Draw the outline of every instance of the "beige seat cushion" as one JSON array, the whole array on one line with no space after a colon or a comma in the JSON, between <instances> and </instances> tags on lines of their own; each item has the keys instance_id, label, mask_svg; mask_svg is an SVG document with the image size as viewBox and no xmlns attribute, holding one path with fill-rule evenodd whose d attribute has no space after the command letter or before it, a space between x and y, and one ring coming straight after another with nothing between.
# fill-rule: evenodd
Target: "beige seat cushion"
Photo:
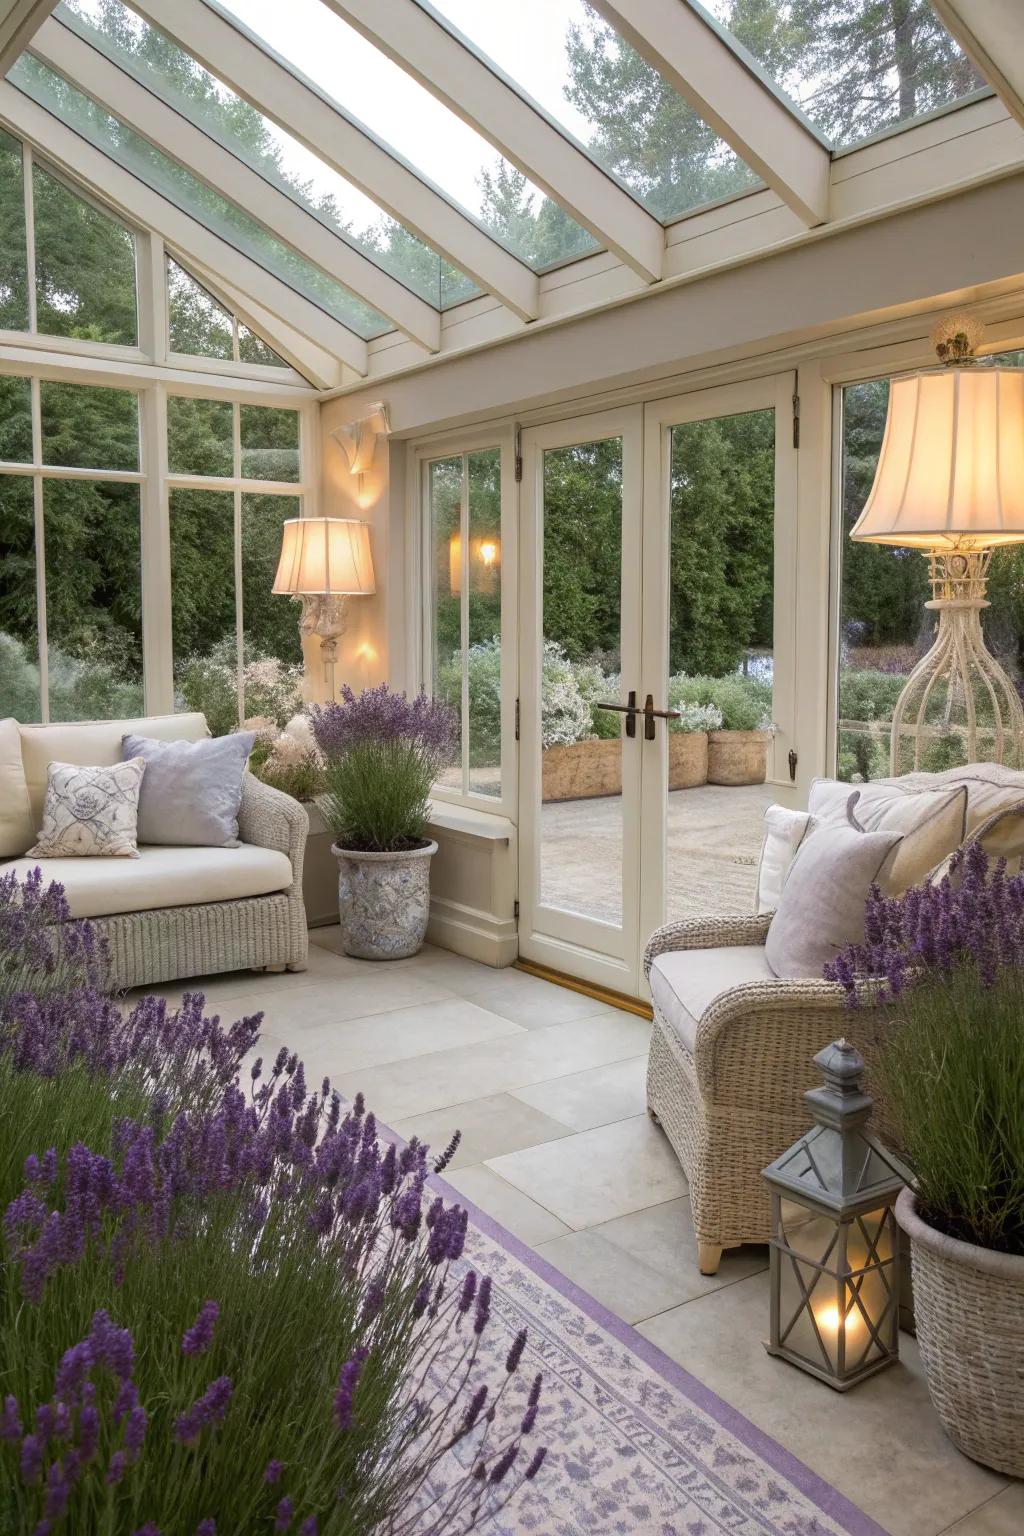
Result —
<instances>
[{"instance_id":1,"label":"beige seat cushion","mask_svg":"<svg viewBox=\"0 0 1024 1536\"><path fill-rule=\"evenodd\" d=\"M725 992L744 983L775 981L762 945L665 952L655 959L649 972L652 997L661 1014L690 1054L694 1053L697 1024L710 1005Z\"/></svg>"},{"instance_id":2,"label":"beige seat cushion","mask_svg":"<svg viewBox=\"0 0 1024 1536\"><path fill-rule=\"evenodd\" d=\"M82 766L110 766L123 760L122 737L126 734L136 734L163 741L197 741L210 735L205 718L200 712L124 720L20 726L21 750L34 828L41 825L46 792L48 763L54 761ZM18 851L22 852L30 846L31 836Z\"/></svg>"},{"instance_id":3,"label":"beige seat cushion","mask_svg":"<svg viewBox=\"0 0 1024 1536\"><path fill-rule=\"evenodd\" d=\"M35 830L22 758L21 736L17 721L9 717L0 720L0 858L18 857L34 842Z\"/></svg>"},{"instance_id":4,"label":"beige seat cushion","mask_svg":"<svg viewBox=\"0 0 1024 1536\"><path fill-rule=\"evenodd\" d=\"M292 872L289 858L279 851L243 844L235 849L142 846L136 860L93 858L18 859L0 866L0 873L16 872L21 879L38 865L45 879L59 881L64 887L73 918L84 918L232 900L269 894L292 886Z\"/></svg>"},{"instance_id":5,"label":"beige seat cushion","mask_svg":"<svg viewBox=\"0 0 1024 1536\"><path fill-rule=\"evenodd\" d=\"M925 881L933 870L956 851L966 836L968 788L962 784L946 792L896 795L869 799L862 807L860 798L848 809L851 823L864 831L891 831L901 834L901 840L883 866L878 878L879 885L887 895L895 896Z\"/></svg>"}]
</instances>

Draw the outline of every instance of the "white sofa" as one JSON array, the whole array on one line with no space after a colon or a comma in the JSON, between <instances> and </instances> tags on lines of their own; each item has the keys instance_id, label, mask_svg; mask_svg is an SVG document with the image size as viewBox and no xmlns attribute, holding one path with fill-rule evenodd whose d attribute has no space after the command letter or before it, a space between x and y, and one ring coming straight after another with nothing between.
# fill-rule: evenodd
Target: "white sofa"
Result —
<instances>
[{"instance_id":1,"label":"white sofa","mask_svg":"<svg viewBox=\"0 0 1024 1536\"><path fill-rule=\"evenodd\" d=\"M113 986L125 988L243 968L304 970L309 942L302 893L302 864L309 819L301 804L245 773L239 819L239 848L139 846L139 858L26 858L42 819L48 762L59 761L82 765L109 765L121 760L121 738L129 732L165 740L199 740L210 734L203 714L184 714L127 720L25 726L11 719L0 720L0 873L23 876L36 867L64 887L73 918L89 918L108 942Z\"/></svg>"}]
</instances>

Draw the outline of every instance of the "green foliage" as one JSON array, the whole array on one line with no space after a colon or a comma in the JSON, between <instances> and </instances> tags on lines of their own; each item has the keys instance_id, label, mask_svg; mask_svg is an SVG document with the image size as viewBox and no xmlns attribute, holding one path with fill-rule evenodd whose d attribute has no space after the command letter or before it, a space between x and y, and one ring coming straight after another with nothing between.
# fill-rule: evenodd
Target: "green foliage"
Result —
<instances>
[{"instance_id":1,"label":"green foliage","mask_svg":"<svg viewBox=\"0 0 1024 1536\"><path fill-rule=\"evenodd\" d=\"M111 660L109 649L97 640L95 649L73 656L51 643L48 655L50 718L54 721L131 718L144 714L144 698L141 682L131 680L131 673ZM24 642L11 634L0 631L0 706L18 720L31 723L40 719L40 677L38 663Z\"/></svg>"},{"instance_id":2,"label":"green foliage","mask_svg":"<svg viewBox=\"0 0 1024 1536\"><path fill-rule=\"evenodd\" d=\"M889 736L881 737L862 731L839 731L838 743L837 777L843 782L864 782L888 776L890 768Z\"/></svg>"},{"instance_id":3,"label":"green foliage","mask_svg":"<svg viewBox=\"0 0 1024 1536\"><path fill-rule=\"evenodd\" d=\"M237 655L233 633L217 642L208 654L187 656L175 670L175 695L182 708L203 713L213 735L227 734L238 726ZM283 664L277 657L261 653L247 638L243 648L243 689L245 716L269 721L280 730L303 708L301 666Z\"/></svg>"},{"instance_id":4,"label":"green foliage","mask_svg":"<svg viewBox=\"0 0 1024 1536\"><path fill-rule=\"evenodd\" d=\"M325 789L323 762L314 746L305 747L293 737L274 738L268 731L258 735L249 759L249 770L264 783L302 802L313 802Z\"/></svg>"},{"instance_id":5,"label":"green foliage","mask_svg":"<svg viewBox=\"0 0 1024 1536\"><path fill-rule=\"evenodd\" d=\"M982 986L975 970L967 966L910 988L893 1007L893 1027L881 1053L880 1068L883 1090L914 1177L925 1219L956 1238L987 1248L1024 1255L1024 976L1018 968L1003 966L992 986Z\"/></svg>"},{"instance_id":6,"label":"green foliage","mask_svg":"<svg viewBox=\"0 0 1024 1536\"><path fill-rule=\"evenodd\" d=\"M317 801L339 847L359 851L391 852L412 850L424 846L430 806L430 798L437 771L437 760L416 741L399 740L364 741L329 759L324 770L325 790Z\"/></svg>"},{"instance_id":7,"label":"green foliage","mask_svg":"<svg viewBox=\"0 0 1024 1536\"><path fill-rule=\"evenodd\" d=\"M889 673L867 668L858 669L842 668L839 679L839 718L863 722L891 721L897 700L907 680L906 674Z\"/></svg>"},{"instance_id":8,"label":"green foliage","mask_svg":"<svg viewBox=\"0 0 1024 1536\"><path fill-rule=\"evenodd\" d=\"M721 720L720 727L709 726L704 728L745 731L769 729L772 716L772 685L761 677L734 675L719 677L674 675L669 681L669 703L672 708L699 706L716 710Z\"/></svg>"}]
</instances>

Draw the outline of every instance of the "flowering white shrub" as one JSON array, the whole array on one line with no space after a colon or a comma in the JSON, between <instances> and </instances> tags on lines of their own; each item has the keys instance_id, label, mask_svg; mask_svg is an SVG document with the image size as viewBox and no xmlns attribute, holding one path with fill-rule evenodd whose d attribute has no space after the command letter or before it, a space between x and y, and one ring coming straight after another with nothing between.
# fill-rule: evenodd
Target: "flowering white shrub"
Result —
<instances>
[{"instance_id":1,"label":"flowering white shrub","mask_svg":"<svg viewBox=\"0 0 1024 1536\"><path fill-rule=\"evenodd\" d=\"M176 670L175 687L179 706L204 713L213 735L227 734L236 728L238 716L235 639L226 635L206 656L192 654L181 662ZM278 730L303 707L302 686L303 673L301 665L282 662L278 658L254 652L247 644L245 649L242 676L245 705L250 719L267 720Z\"/></svg>"},{"instance_id":2,"label":"flowering white shrub","mask_svg":"<svg viewBox=\"0 0 1024 1536\"><path fill-rule=\"evenodd\" d=\"M585 739L593 734L591 704L581 691L577 669L555 641L545 641L543 650L541 684L541 731L543 748L559 745L568 745Z\"/></svg>"},{"instance_id":3,"label":"flowering white shrub","mask_svg":"<svg viewBox=\"0 0 1024 1536\"><path fill-rule=\"evenodd\" d=\"M723 719L722 712L715 704L688 703L680 700L679 707L679 719L670 721L670 730L680 733L701 733L722 729Z\"/></svg>"}]
</instances>

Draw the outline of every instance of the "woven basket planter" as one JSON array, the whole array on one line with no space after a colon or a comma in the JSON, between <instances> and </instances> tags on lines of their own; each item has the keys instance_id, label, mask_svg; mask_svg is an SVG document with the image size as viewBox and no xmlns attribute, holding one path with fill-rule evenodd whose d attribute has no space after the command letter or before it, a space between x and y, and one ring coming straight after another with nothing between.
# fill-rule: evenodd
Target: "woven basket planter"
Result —
<instances>
[{"instance_id":1,"label":"woven basket planter","mask_svg":"<svg viewBox=\"0 0 1024 1536\"><path fill-rule=\"evenodd\" d=\"M917 1335L933 1403L945 1430L958 1448L971 1458L1004 1474L1024 1478L1024 1258L977 1247L940 1233L921 1218L913 1192L904 1189L895 1207L898 1221L910 1238Z\"/></svg>"},{"instance_id":2,"label":"woven basket planter","mask_svg":"<svg viewBox=\"0 0 1024 1536\"><path fill-rule=\"evenodd\" d=\"M545 803L617 795L622 793L622 747L620 738L586 740L570 744L547 747L542 754L542 799Z\"/></svg>"},{"instance_id":3,"label":"woven basket planter","mask_svg":"<svg viewBox=\"0 0 1024 1536\"><path fill-rule=\"evenodd\" d=\"M770 733L762 731L721 730L709 732L708 783L727 786L738 786L764 783L766 777L768 748L771 738Z\"/></svg>"},{"instance_id":4,"label":"woven basket planter","mask_svg":"<svg viewBox=\"0 0 1024 1536\"><path fill-rule=\"evenodd\" d=\"M671 732L669 736L669 790L676 790L698 787L706 783L708 778L708 736L706 732Z\"/></svg>"}]
</instances>

